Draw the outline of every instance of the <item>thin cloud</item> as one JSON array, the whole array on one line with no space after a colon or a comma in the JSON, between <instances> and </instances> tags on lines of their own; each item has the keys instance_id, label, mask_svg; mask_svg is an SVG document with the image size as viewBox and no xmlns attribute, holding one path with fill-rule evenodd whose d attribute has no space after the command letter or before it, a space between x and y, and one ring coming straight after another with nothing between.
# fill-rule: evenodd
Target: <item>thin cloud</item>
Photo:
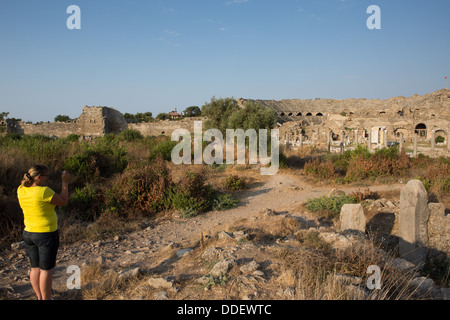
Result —
<instances>
[{"instance_id":1,"label":"thin cloud","mask_svg":"<svg viewBox=\"0 0 450 320\"><path fill-rule=\"evenodd\" d=\"M167 29L163 31L166 34L172 36L177 37L181 35L180 33L172 30Z\"/></svg>"}]
</instances>

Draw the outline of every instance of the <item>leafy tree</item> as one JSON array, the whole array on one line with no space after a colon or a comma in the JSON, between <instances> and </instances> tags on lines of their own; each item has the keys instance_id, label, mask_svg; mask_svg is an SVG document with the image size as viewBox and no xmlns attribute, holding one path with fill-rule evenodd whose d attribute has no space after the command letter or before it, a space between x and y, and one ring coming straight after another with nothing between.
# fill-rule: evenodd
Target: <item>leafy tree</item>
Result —
<instances>
[{"instance_id":1,"label":"leafy tree","mask_svg":"<svg viewBox=\"0 0 450 320\"><path fill-rule=\"evenodd\" d=\"M6 120L7 116L8 118L9 112L1 112L0 115L0 122L4 120Z\"/></svg>"},{"instance_id":2,"label":"leafy tree","mask_svg":"<svg viewBox=\"0 0 450 320\"><path fill-rule=\"evenodd\" d=\"M66 115L57 115L54 119L55 122L65 122L73 120L68 116Z\"/></svg>"},{"instance_id":3,"label":"leafy tree","mask_svg":"<svg viewBox=\"0 0 450 320\"><path fill-rule=\"evenodd\" d=\"M140 122L149 122L153 121L153 116L151 112L147 112L143 113L138 113L134 114L126 113L125 112L124 117L127 121Z\"/></svg>"},{"instance_id":4,"label":"leafy tree","mask_svg":"<svg viewBox=\"0 0 450 320\"><path fill-rule=\"evenodd\" d=\"M158 120L165 120L170 119L170 115L167 113L159 113L156 118Z\"/></svg>"},{"instance_id":5,"label":"leafy tree","mask_svg":"<svg viewBox=\"0 0 450 320\"><path fill-rule=\"evenodd\" d=\"M247 102L244 107L237 110L233 112L230 116L228 120L228 125L230 129L241 129L245 130L249 129L253 129L257 130L262 129L273 129L276 123L277 117L275 112L271 109L254 102Z\"/></svg>"},{"instance_id":6,"label":"leafy tree","mask_svg":"<svg viewBox=\"0 0 450 320\"><path fill-rule=\"evenodd\" d=\"M6 130L6 124L5 120L6 120L9 114L9 112L1 112L0 115L0 133L5 132Z\"/></svg>"},{"instance_id":7,"label":"leafy tree","mask_svg":"<svg viewBox=\"0 0 450 320\"><path fill-rule=\"evenodd\" d=\"M205 104L202 108L202 115L208 119L205 122L205 129L210 129L212 128L220 130L224 134L226 133L226 129L231 129L228 125L228 120L231 115L235 112L239 110L239 107L236 100L232 98L224 98L217 99L213 97L210 103Z\"/></svg>"},{"instance_id":8,"label":"leafy tree","mask_svg":"<svg viewBox=\"0 0 450 320\"><path fill-rule=\"evenodd\" d=\"M198 117L202 115L202 113L201 109L197 106L191 106L187 108L186 108L184 112L183 112L185 117Z\"/></svg>"},{"instance_id":9,"label":"leafy tree","mask_svg":"<svg viewBox=\"0 0 450 320\"><path fill-rule=\"evenodd\" d=\"M242 129L244 130L253 129L257 130L262 129L268 129L270 135L270 130L275 127L277 117L275 112L271 109L263 106L255 102L246 102L242 108L238 106L237 101L231 98L219 99L212 98L211 102L202 106L202 115L208 118L205 123L206 129L215 128L220 130L224 134L226 134L226 129Z\"/></svg>"}]
</instances>

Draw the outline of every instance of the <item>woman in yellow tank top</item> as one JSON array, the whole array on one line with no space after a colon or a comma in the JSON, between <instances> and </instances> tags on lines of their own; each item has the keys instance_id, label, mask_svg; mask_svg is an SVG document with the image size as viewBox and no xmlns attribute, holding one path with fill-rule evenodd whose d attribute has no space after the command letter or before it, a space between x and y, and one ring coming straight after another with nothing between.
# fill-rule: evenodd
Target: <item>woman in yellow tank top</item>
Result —
<instances>
[{"instance_id":1,"label":"woman in yellow tank top","mask_svg":"<svg viewBox=\"0 0 450 320\"><path fill-rule=\"evenodd\" d=\"M59 235L56 211L54 210L56 206L63 206L67 205L68 199L68 184L70 179L70 175L64 171L61 176L62 180L62 192L58 194L46 185L48 177L48 167L41 165L35 165L26 173L17 191L19 202L23 212L25 228L23 234L23 243L31 264L30 281L35 292L39 300L47 300L51 299L51 293L53 274L53 269L56 264L56 256L59 246Z\"/></svg>"}]
</instances>

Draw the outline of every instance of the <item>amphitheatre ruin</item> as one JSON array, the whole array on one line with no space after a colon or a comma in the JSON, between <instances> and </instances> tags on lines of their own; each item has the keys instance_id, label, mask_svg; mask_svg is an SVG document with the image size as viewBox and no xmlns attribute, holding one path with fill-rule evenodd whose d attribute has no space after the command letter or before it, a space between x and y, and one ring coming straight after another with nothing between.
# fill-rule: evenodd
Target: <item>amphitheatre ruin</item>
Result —
<instances>
[{"instance_id":1,"label":"amphitheatre ruin","mask_svg":"<svg viewBox=\"0 0 450 320\"><path fill-rule=\"evenodd\" d=\"M340 151L344 147L362 144L367 146L370 150L396 143L414 145L409 148L411 153L417 153L417 146L432 155L448 154L450 147L448 141L450 129L450 90L442 89L431 93L406 97L399 96L383 100L377 99L349 99L343 100L325 99L257 100L238 98L238 103L241 107L248 101L256 102L272 109L276 112L280 143L294 147L300 147L304 145L321 145L327 147L329 151ZM193 123L200 118L185 118L177 121L168 120L145 123L128 123L121 112L109 107L93 107L85 106L80 116L74 121L37 124L7 120L7 131L22 134L42 134L58 137L65 137L71 134L76 134L86 137L96 137L111 133L118 133L128 128L136 130L145 136L170 135L175 129L182 128L193 131Z\"/></svg>"}]
</instances>

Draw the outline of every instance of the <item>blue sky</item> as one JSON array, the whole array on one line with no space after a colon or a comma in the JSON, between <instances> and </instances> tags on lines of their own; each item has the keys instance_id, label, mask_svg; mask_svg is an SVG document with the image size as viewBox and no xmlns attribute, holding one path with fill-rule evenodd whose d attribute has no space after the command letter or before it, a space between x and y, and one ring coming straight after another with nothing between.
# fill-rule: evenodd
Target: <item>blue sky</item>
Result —
<instances>
[{"instance_id":1,"label":"blue sky","mask_svg":"<svg viewBox=\"0 0 450 320\"><path fill-rule=\"evenodd\" d=\"M444 76L450 76L450 1L446 0L205 0L40 0L0 0L0 111L10 112L9 116L29 121L52 121L58 113L77 118L85 105L99 105L113 107L124 113L151 112L156 116L159 112L170 112L175 107L180 111L191 105L201 106L214 96L257 99L380 98L425 94L445 87ZM66 11L69 5L78 5L81 10L81 30L70 30L65 26L69 15ZM381 30L369 30L365 24L370 15L366 11L371 4L381 8Z\"/></svg>"}]
</instances>

